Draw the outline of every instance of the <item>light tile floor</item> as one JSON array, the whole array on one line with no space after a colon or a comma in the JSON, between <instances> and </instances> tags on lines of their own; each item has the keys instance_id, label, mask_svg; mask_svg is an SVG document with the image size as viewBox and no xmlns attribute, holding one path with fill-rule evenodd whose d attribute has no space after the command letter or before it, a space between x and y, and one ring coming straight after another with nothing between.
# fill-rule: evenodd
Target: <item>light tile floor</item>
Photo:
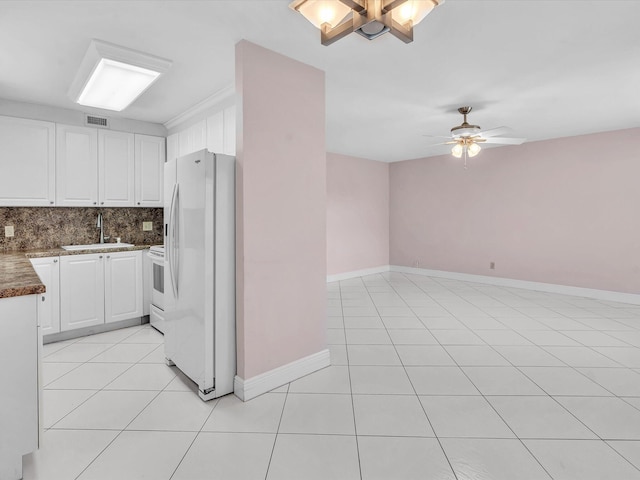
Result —
<instances>
[{"instance_id":1,"label":"light tile floor","mask_svg":"<svg viewBox=\"0 0 640 480\"><path fill-rule=\"evenodd\" d=\"M640 479L640 307L603 301L389 272L328 285L328 335L333 365L244 404L232 395L203 404L194 392L194 385L174 368L164 365L162 337L147 325L44 346L44 448L25 458L25 479L284 480L327 480L486 479L497 480L550 479Z\"/></svg>"}]
</instances>

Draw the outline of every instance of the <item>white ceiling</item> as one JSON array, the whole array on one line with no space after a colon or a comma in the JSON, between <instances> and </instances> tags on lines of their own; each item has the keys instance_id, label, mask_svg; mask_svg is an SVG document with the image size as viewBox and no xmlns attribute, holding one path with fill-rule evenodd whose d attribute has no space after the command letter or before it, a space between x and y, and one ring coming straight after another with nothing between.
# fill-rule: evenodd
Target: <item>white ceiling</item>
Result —
<instances>
[{"instance_id":1,"label":"white ceiling","mask_svg":"<svg viewBox=\"0 0 640 480\"><path fill-rule=\"evenodd\" d=\"M327 88L327 150L386 162L442 154L442 147L432 148L423 134L444 135L462 119L455 110L464 104L475 107L469 120L485 128L507 125L530 141L640 126L640 1L591 0L448 0L415 28L413 44L405 44L388 34L371 42L353 34L328 47L320 46L318 31L301 16L288 8L289 0L179 1L0 1L0 98L77 109L66 94L92 37L173 60L173 68L121 116L163 124L214 93L233 85L235 43L243 38L324 70Z\"/></svg>"}]
</instances>

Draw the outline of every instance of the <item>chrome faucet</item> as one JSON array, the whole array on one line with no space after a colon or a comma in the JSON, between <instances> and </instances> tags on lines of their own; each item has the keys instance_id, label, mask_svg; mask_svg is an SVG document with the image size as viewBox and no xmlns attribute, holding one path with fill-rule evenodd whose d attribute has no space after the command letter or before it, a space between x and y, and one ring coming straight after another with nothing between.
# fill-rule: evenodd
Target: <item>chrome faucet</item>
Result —
<instances>
[{"instance_id":1,"label":"chrome faucet","mask_svg":"<svg viewBox=\"0 0 640 480\"><path fill-rule=\"evenodd\" d=\"M105 238L104 234L103 221L102 213L98 213L96 228L100 228L100 237L99 242L100 244L104 244L106 239L107 240L111 237L107 236Z\"/></svg>"}]
</instances>

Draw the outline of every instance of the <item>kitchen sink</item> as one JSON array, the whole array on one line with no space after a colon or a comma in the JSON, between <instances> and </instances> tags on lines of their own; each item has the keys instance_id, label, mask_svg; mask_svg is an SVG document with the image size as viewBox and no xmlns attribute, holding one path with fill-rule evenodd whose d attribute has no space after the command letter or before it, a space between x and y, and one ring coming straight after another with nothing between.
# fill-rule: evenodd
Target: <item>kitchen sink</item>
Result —
<instances>
[{"instance_id":1,"label":"kitchen sink","mask_svg":"<svg viewBox=\"0 0 640 480\"><path fill-rule=\"evenodd\" d=\"M107 243L101 244L97 244L79 245L72 245L62 246L63 249L71 251L78 250L96 250L103 249L122 248L135 246L133 244L123 243Z\"/></svg>"}]
</instances>

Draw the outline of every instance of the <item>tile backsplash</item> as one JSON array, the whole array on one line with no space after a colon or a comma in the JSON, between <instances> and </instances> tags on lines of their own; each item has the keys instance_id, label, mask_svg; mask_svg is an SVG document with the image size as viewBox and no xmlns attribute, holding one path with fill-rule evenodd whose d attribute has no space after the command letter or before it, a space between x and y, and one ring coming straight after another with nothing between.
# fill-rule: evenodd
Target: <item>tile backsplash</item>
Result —
<instances>
[{"instance_id":1,"label":"tile backsplash","mask_svg":"<svg viewBox=\"0 0 640 480\"><path fill-rule=\"evenodd\" d=\"M96 226L98 212L103 214L104 236L110 236L109 242L116 242L116 237L120 237L122 242L137 244L163 244L163 208L78 208L56 207L0 207L0 251L55 248L63 245L99 243L99 230ZM14 237L5 237L5 226L14 226ZM153 222L153 231L143 231L143 222Z\"/></svg>"}]
</instances>

